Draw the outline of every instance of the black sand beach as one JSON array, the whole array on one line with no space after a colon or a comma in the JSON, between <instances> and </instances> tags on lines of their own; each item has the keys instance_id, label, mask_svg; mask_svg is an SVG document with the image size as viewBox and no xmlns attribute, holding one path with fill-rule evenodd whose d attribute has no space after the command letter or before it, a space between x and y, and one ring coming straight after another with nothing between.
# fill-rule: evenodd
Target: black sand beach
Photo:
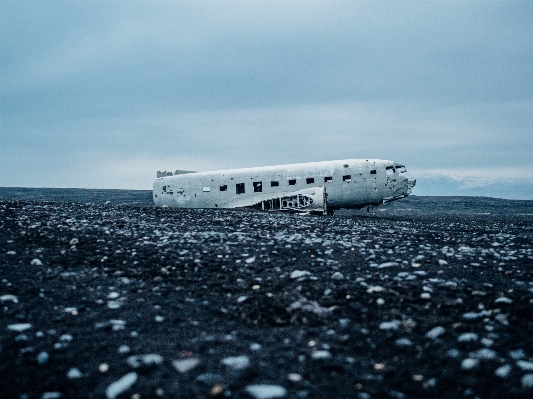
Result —
<instances>
[{"instance_id":1,"label":"black sand beach","mask_svg":"<svg viewBox=\"0 0 533 399\"><path fill-rule=\"evenodd\" d=\"M150 191L95 190L1 189L0 194L0 297L2 308L0 327L0 398L214 398L530 398L533 394L533 201L510 201L487 198L449 197L411 197L377 209L374 214L342 210L333 217L304 216L232 210L184 210L152 208Z\"/></svg>"}]
</instances>

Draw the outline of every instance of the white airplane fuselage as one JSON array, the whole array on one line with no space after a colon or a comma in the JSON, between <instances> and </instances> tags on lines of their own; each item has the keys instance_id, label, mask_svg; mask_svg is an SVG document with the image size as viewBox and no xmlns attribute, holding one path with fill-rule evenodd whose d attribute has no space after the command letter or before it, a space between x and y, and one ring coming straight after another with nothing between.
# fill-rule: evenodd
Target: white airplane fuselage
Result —
<instances>
[{"instance_id":1,"label":"white airplane fuselage","mask_svg":"<svg viewBox=\"0 0 533 399\"><path fill-rule=\"evenodd\" d=\"M326 194L327 207L329 211L344 208L360 208L371 205L376 206L388 201L405 197L410 194L415 182L411 182L403 175L405 167L393 161L369 159L350 159L344 160L306 163L204 172L198 172L159 177L153 182L153 199L156 206L183 208L235 208L256 206L271 210L284 210L271 208L274 199L301 198L311 198L310 202L317 204L322 193ZM290 201L292 210L299 210L297 204ZM303 204L301 211L305 211ZM326 203L323 208L326 212Z\"/></svg>"}]
</instances>

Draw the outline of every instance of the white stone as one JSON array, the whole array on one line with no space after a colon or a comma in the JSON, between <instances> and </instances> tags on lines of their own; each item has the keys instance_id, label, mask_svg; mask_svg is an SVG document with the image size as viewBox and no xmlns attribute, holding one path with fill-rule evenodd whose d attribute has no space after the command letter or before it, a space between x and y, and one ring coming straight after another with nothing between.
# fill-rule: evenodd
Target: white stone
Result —
<instances>
[{"instance_id":1,"label":"white stone","mask_svg":"<svg viewBox=\"0 0 533 399\"><path fill-rule=\"evenodd\" d=\"M67 378L72 379L77 379L83 377L83 375L79 369L75 368L71 368L67 374Z\"/></svg>"},{"instance_id":2,"label":"white stone","mask_svg":"<svg viewBox=\"0 0 533 399\"><path fill-rule=\"evenodd\" d=\"M393 321L385 322L381 322L379 326L379 329L386 330L397 330L399 327L401 323L400 321L396 320L391 320Z\"/></svg>"},{"instance_id":3,"label":"white stone","mask_svg":"<svg viewBox=\"0 0 533 399\"><path fill-rule=\"evenodd\" d=\"M255 256L252 257L247 259L244 261L248 264L252 264L251 263L255 262L256 258Z\"/></svg>"},{"instance_id":4,"label":"white stone","mask_svg":"<svg viewBox=\"0 0 533 399\"><path fill-rule=\"evenodd\" d=\"M130 366L134 368L138 368L142 365L147 366L158 365L163 362L163 357L158 354L145 354L143 355L136 355L128 357L127 362Z\"/></svg>"},{"instance_id":5,"label":"white stone","mask_svg":"<svg viewBox=\"0 0 533 399\"><path fill-rule=\"evenodd\" d=\"M200 360L196 358L187 358L189 359L178 360L174 360L172 363L174 367L177 371L181 373L185 373L191 370L200 364Z\"/></svg>"},{"instance_id":6,"label":"white stone","mask_svg":"<svg viewBox=\"0 0 533 399\"><path fill-rule=\"evenodd\" d=\"M36 258L32 260L31 263L32 266L42 266L43 264L41 260L40 262L40 260Z\"/></svg>"},{"instance_id":7,"label":"white stone","mask_svg":"<svg viewBox=\"0 0 533 399\"><path fill-rule=\"evenodd\" d=\"M467 358L463 360L461 364L461 368L465 370L469 370L474 368L478 366L479 362L479 360L470 358Z\"/></svg>"},{"instance_id":8,"label":"white stone","mask_svg":"<svg viewBox=\"0 0 533 399\"><path fill-rule=\"evenodd\" d=\"M444 260L440 259L439 258L438 262L440 266L444 266L448 264L448 262Z\"/></svg>"},{"instance_id":9,"label":"white stone","mask_svg":"<svg viewBox=\"0 0 533 399\"><path fill-rule=\"evenodd\" d=\"M115 299L119 297L121 295L117 292L112 292L108 294L107 298L110 299Z\"/></svg>"},{"instance_id":10,"label":"white stone","mask_svg":"<svg viewBox=\"0 0 533 399\"><path fill-rule=\"evenodd\" d=\"M8 325L7 328L12 331L21 332L26 330L32 327L32 325L28 323L20 323L16 324Z\"/></svg>"},{"instance_id":11,"label":"white stone","mask_svg":"<svg viewBox=\"0 0 533 399\"><path fill-rule=\"evenodd\" d=\"M464 333L460 335L457 340L459 342L468 342L477 341L478 339L478 335L474 333Z\"/></svg>"},{"instance_id":12,"label":"white stone","mask_svg":"<svg viewBox=\"0 0 533 399\"><path fill-rule=\"evenodd\" d=\"M18 304L18 298L14 295L4 295L0 296L0 301L3 302L10 301L16 304L17 302Z\"/></svg>"},{"instance_id":13,"label":"white stone","mask_svg":"<svg viewBox=\"0 0 533 399\"><path fill-rule=\"evenodd\" d=\"M400 265L396 262L386 262L378 265L377 268L385 268L397 266Z\"/></svg>"},{"instance_id":14,"label":"white stone","mask_svg":"<svg viewBox=\"0 0 533 399\"><path fill-rule=\"evenodd\" d=\"M134 372L130 372L118 380L109 385L106 390L106 395L108 399L115 399L119 395L127 390L136 382L137 378L137 374Z\"/></svg>"},{"instance_id":15,"label":"white stone","mask_svg":"<svg viewBox=\"0 0 533 399\"><path fill-rule=\"evenodd\" d=\"M41 399L58 399L62 397L62 394L59 392L46 392L42 394Z\"/></svg>"},{"instance_id":16,"label":"white stone","mask_svg":"<svg viewBox=\"0 0 533 399\"><path fill-rule=\"evenodd\" d=\"M516 362L517 366L521 368L522 370L527 371L533 371L533 362L523 361L524 360L520 360Z\"/></svg>"},{"instance_id":17,"label":"white stone","mask_svg":"<svg viewBox=\"0 0 533 399\"><path fill-rule=\"evenodd\" d=\"M261 345L257 343L252 343L250 346L250 350L255 351L259 350L261 349Z\"/></svg>"},{"instance_id":18,"label":"white stone","mask_svg":"<svg viewBox=\"0 0 533 399\"><path fill-rule=\"evenodd\" d=\"M513 301L510 299L506 297L500 297L498 298L493 302L498 303L504 303L511 304Z\"/></svg>"},{"instance_id":19,"label":"white stone","mask_svg":"<svg viewBox=\"0 0 533 399\"><path fill-rule=\"evenodd\" d=\"M522 387L527 388L533 388L533 374L527 374L523 376L521 380Z\"/></svg>"},{"instance_id":20,"label":"white stone","mask_svg":"<svg viewBox=\"0 0 533 399\"><path fill-rule=\"evenodd\" d=\"M313 352L311 356L314 359L327 359L331 358L331 355L329 351L323 350L319 350L314 352Z\"/></svg>"},{"instance_id":21,"label":"white stone","mask_svg":"<svg viewBox=\"0 0 533 399\"><path fill-rule=\"evenodd\" d=\"M399 346L412 346L412 341L406 338L400 338L395 341L395 344Z\"/></svg>"},{"instance_id":22,"label":"white stone","mask_svg":"<svg viewBox=\"0 0 533 399\"><path fill-rule=\"evenodd\" d=\"M16 255L16 252L14 251L7 251L7 253L5 254L10 255Z\"/></svg>"},{"instance_id":23,"label":"white stone","mask_svg":"<svg viewBox=\"0 0 533 399\"><path fill-rule=\"evenodd\" d=\"M129 353L131 349L130 348L130 347L126 345L122 345L118 348L117 352L120 354L122 354Z\"/></svg>"},{"instance_id":24,"label":"white stone","mask_svg":"<svg viewBox=\"0 0 533 399\"><path fill-rule=\"evenodd\" d=\"M74 238L70 240L69 245L74 246L72 245L77 245L79 242L80 241L76 238Z\"/></svg>"},{"instance_id":25,"label":"white stone","mask_svg":"<svg viewBox=\"0 0 533 399\"><path fill-rule=\"evenodd\" d=\"M245 301L247 298L247 296L239 296L241 297L237 298L237 303L241 303Z\"/></svg>"},{"instance_id":26,"label":"white stone","mask_svg":"<svg viewBox=\"0 0 533 399\"><path fill-rule=\"evenodd\" d=\"M159 315L155 316L155 321L158 322L162 322L164 321L164 317Z\"/></svg>"},{"instance_id":27,"label":"white stone","mask_svg":"<svg viewBox=\"0 0 533 399\"><path fill-rule=\"evenodd\" d=\"M509 355L512 359L517 360L522 359L526 357L526 353L525 352L523 349L517 349L519 350L514 350L509 352Z\"/></svg>"},{"instance_id":28,"label":"white stone","mask_svg":"<svg viewBox=\"0 0 533 399\"><path fill-rule=\"evenodd\" d=\"M310 275L312 274L308 271L304 271L296 270L291 273L290 278L294 279Z\"/></svg>"},{"instance_id":29,"label":"white stone","mask_svg":"<svg viewBox=\"0 0 533 399\"><path fill-rule=\"evenodd\" d=\"M495 359L496 357L496 352L490 349L486 348L483 348L469 354L469 356L473 358L486 360Z\"/></svg>"},{"instance_id":30,"label":"white stone","mask_svg":"<svg viewBox=\"0 0 533 399\"><path fill-rule=\"evenodd\" d=\"M445 329L441 326L436 326L438 327L435 327L426 333L426 337L432 339L436 339L441 335L445 333Z\"/></svg>"},{"instance_id":31,"label":"white stone","mask_svg":"<svg viewBox=\"0 0 533 399\"><path fill-rule=\"evenodd\" d=\"M40 352L36 357L37 363L39 364L43 364L47 362L49 358L49 356L47 352L43 351L44 352Z\"/></svg>"},{"instance_id":32,"label":"white stone","mask_svg":"<svg viewBox=\"0 0 533 399\"><path fill-rule=\"evenodd\" d=\"M246 392L256 399L271 399L282 398L286 396L287 392L285 388L281 386L275 385L270 385L264 384L262 385L250 385L245 388Z\"/></svg>"},{"instance_id":33,"label":"white stone","mask_svg":"<svg viewBox=\"0 0 533 399\"><path fill-rule=\"evenodd\" d=\"M428 293L427 292L423 293L419 296L423 299L430 299L431 297L432 296Z\"/></svg>"},{"instance_id":34,"label":"white stone","mask_svg":"<svg viewBox=\"0 0 533 399\"><path fill-rule=\"evenodd\" d=\"M496 369L494 375L501 378L507 378L511 370L511 365L507 364L504 365Z\"/></svg>"},{"instance_id":35,"label":"white stone","mask_svg":"<svg viewBox=\"0 0 533 399\"><path fill-rule=\"evenodd\" d=\"M337 280L341 280L344 279L344 278L343 274L339 272L335 272L331 277L331 279Z\"/></svg>"},{"instance_id":36,"label":"white stone","mask_svg":"<svg viewBox=\"0 0 533 399\"><path fill-rule=\"evenodd\" d=\"M120 302L116 301L108 301L107 304L108 308L111 309L117 309L121 306Z\"/></svg>"},{"instance_id":37,"label":"white stone","mask_svg":"<svg viewBox=\"0 0 533 399\"><path fill-rule=\"evenodd\" d=\"M246 356L237 356L233 357L228 357L221 360L221 363L227 366L236 370L244 369L248 367L249 367L250 363L249 358Z\"/></svg>"}]
</instances>

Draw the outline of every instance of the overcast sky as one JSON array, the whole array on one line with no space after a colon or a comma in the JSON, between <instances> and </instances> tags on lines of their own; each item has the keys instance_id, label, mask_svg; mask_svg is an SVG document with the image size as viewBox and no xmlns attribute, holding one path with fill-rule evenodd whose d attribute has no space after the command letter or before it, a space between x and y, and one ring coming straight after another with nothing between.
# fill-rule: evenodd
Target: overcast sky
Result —
<instances>
[{"instance_id":1,"label":"overcast sky","mask_svg":"<svg viewBox=\"0 0 533 399\"><path fill-rule=\"evenodd\" d=\"M483 195L533 200L533 2L529 1L340 1L212 1L0 1L0 186L150 189L157 170L207 170L353 158L391 159L406 164L410 177L418 179L415 195Z\"/></svg>"}]
</instances>

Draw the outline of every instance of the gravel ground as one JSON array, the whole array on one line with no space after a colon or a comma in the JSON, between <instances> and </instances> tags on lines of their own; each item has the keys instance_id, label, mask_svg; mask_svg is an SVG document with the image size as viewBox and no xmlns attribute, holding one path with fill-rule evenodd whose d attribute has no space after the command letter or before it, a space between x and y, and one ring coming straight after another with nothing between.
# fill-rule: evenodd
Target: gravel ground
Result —
<instances>
[{"instance_id":1,"label":"gravel ground","mask_svg":"<svg viewBox=\"0 0 533 399\"><path fill-rule=\"evenodd\" d=\"M179 210L92 203L26 201L0 198L0 302L0 397L5 398L266 398L468 398L533 397L533 202L462 198L463 213L442 199L414 196L370 215L345 211L332 218L224 210Z\"/></svg>"}]
</instances>

